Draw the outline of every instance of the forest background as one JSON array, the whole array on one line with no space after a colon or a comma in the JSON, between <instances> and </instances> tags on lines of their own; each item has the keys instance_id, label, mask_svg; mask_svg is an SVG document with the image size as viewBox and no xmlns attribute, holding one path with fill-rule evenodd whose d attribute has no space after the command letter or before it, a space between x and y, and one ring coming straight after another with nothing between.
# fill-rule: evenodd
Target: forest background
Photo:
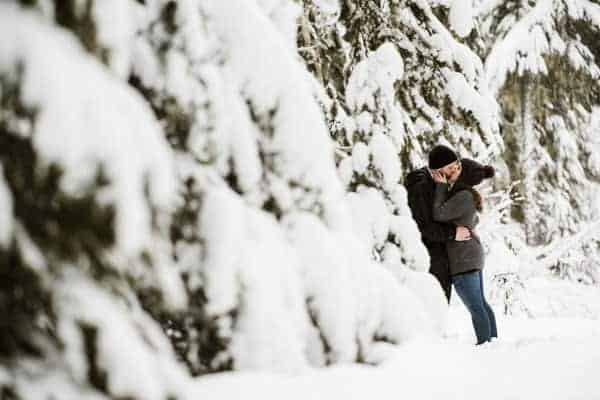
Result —
<instances>
[{"instance_id":1,"label":"forest background","mask_svg":"<svg viewBox=\"0 0 600 400\"><path fill-rule=\"evenodd\" d=\"M493 305L504 315L529 318L577 316L594 319L600 317L600 135L600 5L591 0L227 0L19 0L0 3L0 313L0 384L3 398L42 398L62 392L80 398L184 398L180 384L191 376L231 370L294 371L343 363L377 364L384 344L401 344L415 337L443 335L447 316L438 287L427 272L429 259L407 205L403 179L409 171L426 165L427 150L439 142L498 170L492 185L482 188L486 203L479 230L486 247L486 283Z\"/></svg>"}]
</instances>

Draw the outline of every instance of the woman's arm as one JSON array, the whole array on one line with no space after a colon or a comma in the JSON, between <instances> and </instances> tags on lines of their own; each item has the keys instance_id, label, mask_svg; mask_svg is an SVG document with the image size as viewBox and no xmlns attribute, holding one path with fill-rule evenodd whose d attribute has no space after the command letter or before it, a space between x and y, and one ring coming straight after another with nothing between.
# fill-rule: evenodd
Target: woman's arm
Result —
<instances>
[{"instance_id":1,"label":"woman's arm","mask_svg":"<svg viewBox=\"0 0 600 400\"><path fill-rule=\"evenodd\" d=\"M468 190L462 190L447 200L448 189L448 185L443 183L436 183L433 207L433 220L441 222L449 222L461 217L468 212L475 206L473 196Z\"/></svg>"}]
</instances>

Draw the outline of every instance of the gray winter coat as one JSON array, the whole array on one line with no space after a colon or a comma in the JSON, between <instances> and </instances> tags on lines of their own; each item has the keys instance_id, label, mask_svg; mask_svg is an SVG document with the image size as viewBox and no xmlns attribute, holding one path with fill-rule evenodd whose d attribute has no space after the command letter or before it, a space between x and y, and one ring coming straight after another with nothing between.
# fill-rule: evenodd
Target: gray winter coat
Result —
<instances>
[{"instance_id":1,"label":"gray winter coat","mask_svg":"<svg viewBox=\"0 0 600 400\"><path fill-rule=\"evenodd\" d=\"M446 243L449 258L450 268L450 274L453 275L475 270L482 270L484 265L484 255L483 248L478 236L473 233L474 229L478 222L477 210L475 200L472 193L467 190L461 190L456 193L452 197L448 198L448 185L443 183L436 183L436 188L434 197L433 214L433 220L441 222L450 222L456 225L464 226L470 229L472 233L472 239L467 241L450 241Z\"/></svg>"}]
</instances>

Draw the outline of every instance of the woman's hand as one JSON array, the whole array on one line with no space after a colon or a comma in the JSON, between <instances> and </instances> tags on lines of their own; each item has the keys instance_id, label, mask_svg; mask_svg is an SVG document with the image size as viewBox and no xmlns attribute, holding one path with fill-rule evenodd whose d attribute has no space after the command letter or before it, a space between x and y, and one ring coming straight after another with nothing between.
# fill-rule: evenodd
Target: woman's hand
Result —
<instances>
[{"instance_id":1,"label":"woman's hand","mask_svg":"<svg viewBox=\"0 0 600 400\"><path fill-rule=\"evenodd\" d=\"M446 178L441 172L437 171L432 171L432 176L435 182L438 183L447 183L447 179Z\"/></svg>"}]
</instances>

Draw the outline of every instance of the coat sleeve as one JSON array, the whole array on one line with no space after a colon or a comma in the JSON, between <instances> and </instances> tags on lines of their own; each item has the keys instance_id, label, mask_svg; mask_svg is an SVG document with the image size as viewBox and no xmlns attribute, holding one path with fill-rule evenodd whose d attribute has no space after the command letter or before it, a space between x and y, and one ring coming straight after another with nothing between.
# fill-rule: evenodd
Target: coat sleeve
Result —
<instances>
[{"instance_id":1,"label":"coat sleeve","mask_svg":"<svg viewBox=\"0 0 600 400\"><path fill-rule=\"evenodd\" d=\"M446 184L440 183L436 183L432 214L435 221L442 222L448 222L461 217L472 210L475 206L474 202L473 195L464 189L448 199L446 199L448 187Z\"/></svg>"},{"instance_id":2,"label":"coat sleeve","mask_svg":"<svg viewBox=\"0 0 600 400\"><path fill-rule=\"evenodd\" d=\"M430 242L447 242L455 239L456 228L452 225L435 222L432 217L431 200L426 198L424 189L422 185L415 185L408 190L408 203L418 227L421 233L423 238Z\"/></svg>"}]
</instances>

